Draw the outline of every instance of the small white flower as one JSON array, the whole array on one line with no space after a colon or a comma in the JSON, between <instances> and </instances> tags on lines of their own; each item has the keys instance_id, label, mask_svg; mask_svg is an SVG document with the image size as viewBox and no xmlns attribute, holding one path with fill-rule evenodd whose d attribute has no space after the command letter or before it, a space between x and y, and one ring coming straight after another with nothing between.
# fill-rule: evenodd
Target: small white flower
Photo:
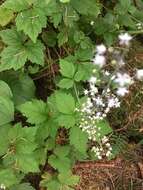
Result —
<instances>
[{"instance_id":1,"label":"small white flower","mask_svg":"<svg viewBox=\"0 0 143 190\"><path fill-rule=\"evenodd\" d=\"M123 33L125 34L120 34L119 37L119 41L120 45L124 45L128 46L131 40L132 40L132 36L131 36L127 33Z\"/></svg>"},{"instance_id":2,"label":"small white flower","mask_svg":"<svg viewBox=\"0 0 143 190\"><path fill-rule=\"evenodd\" d=\"M106 46L102 44L101 45L97 45L96 48L96 50L97 54L103 55L101 54L104 54L106 51Z\"/></svg>"},{"instance_id":3,"label":"small white flower","mask_svg":"<svg viewBox=\"0 0 143 190\"><path fill-rule=\"evenodd\" d=\"M112 152L108 151L107 150L106 157L108 157L112 154L110 153Z\"/></svg>"},{"instance_id":4,"label":"small white flower","mask_svg":"<svg viewBox=\"0 0 143 190\"><path fill-rule=\"evenodd\" d=\"M90 83L95 84L97 82L97 78L95 77L91 77L89 80Z\"/></svg>"},{"instance_id":5,"label":"small white flower","mask_svg":"<svg viewBox=\"0 0 143 190\"><path fill-rule=\"evenodd\" d=\"M108 142L109 138L108 140L107 136L105 136L102 138L102 142L103 144L107 142Z\"/></svg>"},{"instance_id":6,"label":"small white flower","mask_svg":"<svg viewBox=\"0 0 143 190\"><path fill-rule=\"evenodd\" d=\"M114 107L116 103L114 98L112 98L108 100L108 107L110 108Z\"/></svg>"},{"instance_id":7,"label":"small white flower","mask_svg":"<svg viewBox=\"0 0 143 190\"><path fill-rule=\"evenodd\" d=\"M94 59L93 60L93 64L97 65L101 68L105 65L106 61L105 57L102 55L96 54Z\"/></svg>"},{"instance_id":8,"label":"small white flower","mask_svg":"<svg viewBox=\"0 0 143 190\"><path fill-rule=\"evenodd\" d=\"M94 25L94 21L91 21L90 24L92 27Z\"/></svg>"},{"instance_id":9,"label":"small white flower","mask_svg":"<svg viewBox=\"0 0 143 190\"><path fill-rule=\"evenodd\" d=\"M102 156L98 156L98 159L101 160L102 158Z\"/></svg>"},{"instance_id":10,"label":"small white flower","mask_svg":"<svg viewBox=\"0 0 143 190\"><path fill-rule=\"evenodd\" d=\"M120 87L119 89L118 87L117 94L117 95L122 96L123 96L130 91L126 90L128 89L124 87Z\"/></svg>"},{"instance_id":11,"label":"small white flower","mask_svg":"<svg viewBox=\"0 0 143 190\"><path fill-rule=\"evenodd\" d=\"M143 80L143 69L138 69L136 73L136 78L139 80Z\"/></svg>"},{"instance_id":12,"label":"small white flower","mask_svg":"<svg viewBox=\"0 0 143 190\"><path fill-rule=\"evenodd\" d=\"M113 53L114 49L113 47L109 47L108 50L110 53Z\"/></svg>"},{"instance_id":13,"label":"small white flower","mask_svg":"<svg viewBox=\"0 0 143 190\"><path fill-rule=\"evenodd\" d=\"M84 94L86 95L90 92L88 90L84 90Z\"/></svg>"},{"instance_id":14,"label":"small white flower","mask_svg":"<svg viewBox=\"0 0 143 190\"><path fill-rule=\"evenodd\" d=\"M5 190L6 188L7 187L3 184L1 184L0 186L0 190L1 189Z\"/></svg>"},{"instance_id":15,"label":"small white flower","mask_svg":"<svg viewBox=\"0 0 143 190\"><path fill-rule=\"evenodd\" d=\"M98 97L97 97L95 101L96 101L96 105L101 106L99 105L103 105L103 101L102 98Z\"/></svg>"},{"instance_id":16,"label":"small white flower","mask_svg":"<svg viewBox=\"0 0 143 190\"><path fill-rule=\"evenodd\" d=\"M123 87L123 86L128 85L133 83L131 82L133 82L131 78L128 74L124 73L125 74L117 73L117 79L116 77L115 82L119 84L119 85Z\"/></svg>"},{"instance_id":17,"label":"small white flower","mask_svg":"<svg viewBox=\"0 0 143 190\"><path fill-rule=\"evenodd\" d=\"M124 60L122 59L117 62L120 67L124 66L125 64Z\"/></svg>"}]
</instances>

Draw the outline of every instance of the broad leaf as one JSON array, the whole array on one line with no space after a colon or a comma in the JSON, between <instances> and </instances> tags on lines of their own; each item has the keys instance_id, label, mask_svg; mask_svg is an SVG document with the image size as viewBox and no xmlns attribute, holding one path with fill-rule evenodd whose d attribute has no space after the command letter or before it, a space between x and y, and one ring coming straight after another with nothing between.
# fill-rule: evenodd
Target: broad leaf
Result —
<instances>
[{"instance_id":1,"label":"broad leaf","mask_svg":"<svg viewBox=\"0 0 143 190\"><path fill-rule=\"evenodd\" d=\"M31 99L35 97L35 86L33 80L26 74L21 73L21 72L8 71L6 72L2 72L0 75L0 79L6 82L9 86L12 92L13 96L13 100L15 105L18 106L26 102L26 101L30 101Z\"/></svg>"},{"instance_id":2,"label":"broad leaf","mask_svg":"<svg viewBox=\"0 0 143 190\"><path fill-rule=\"evenodd\" d=\"M68 173L62 173L58 175L58 178L62 185L63 184L71 186L75 186L79 181L79 176L74 175L70 172L66 172Z\"/></svg>"},{"instance_id":3,"label":"broad leaf","mask_svg":"<svg viewBox=\"0 0 143 190\"><path fill-rule=\"evenodd\" d=\"M74 126L76 121L75 119L75 115L59 114L61 115L57 116L56 120L60 126L63 126L68 129L69 128Z\"/></svg>"},{"instance_id":4,"label":"broad leaf","mask_svg":"<svg viewBox=\"0 0 143 190\"><path fill-rule=\"evenodd\" d=\"M67 156L68 155L70 151L70 147L68 146L57 146L54 151L54 154L60 158L62 159L62 158Z\"/></svg>"},{"instance_id":5,"label":"broad leaf","mask_svg":"<svg viewBox=\"0 0 143 190\"><path fill-rule=\"evenodd\" d=\"M5 97L9 99L11 99L13 96L11 90L8 85L8 84L1 80L0 81L0 96Z\"/></svg>"},{"instance_id":6,"label":"broad leaf","mask_svg":"<svg viewBox=\"0 0 143 190\"><path fill-rule=\"evenodd\" d=\"M11 190L36 190L28 183L23 183L21 184L12 186L10 189Z\"/></svg>"},{"instance_id":7,"label":"broad leaf","mask_svg":"<svg viewBox=\"0 0 143 190\"><path fill-rule=\"evenodd\" d=\"M109 134L113 131L109 124L106 120L100 120L96 122L96 126L97 128L100 132L100 136L96 135L96 140L98 141L102 140L100 139L104 137L104 136Z\"/></svg>"},{"instance_id":8,"label":"broad leaf","mask_svg":"<svg viewBox=\"0 0 143 190\"><path fill-rule=\"evenodd\" d=\"M0 35L5 43L9 46L5 48L4 49L1 54L1 60L2 64L0 66L0 71L8 70L12 68L15 70L17 70L22 67L23 67L27 60L29 60L33 63L40 64L38 65L43 65L44 63L44 56L43 52L44 48L43 44L39 41L38 40L35 44L28 40L29 41L26 41L26 37L20 32L17 32L14 27L13 29L3 30L4 31L0 32Z\"/></svg>"},{"instance_id":9,"label":"broad leaf","mask_svg":"<svg viewBox=\"0 0 143 190\"><path fill-rule=\"evenodd\" d=\"M71 79L65 78L63 80L62 78L58 84L59 87L62 88L68 89L73 87L74 83L75 82Z\"/></svg>"},{"instance_id":10,"label":"broad leaf","mask_svg":"<svg viewBox=\"0 0 143 190\"><path fill-rule=\"evenodd\" d=\"M19 170L20 170L25 173L34 172L39 172L39 165L36 159L35 158L34 154L21 154L16 156L17 163Z\"/></svg>"},{"instance_id":11,"label":"broad leaf","mask_svg":"<svg viewBox=\"0 0 143 190\"><path fill-rule=\"evenodd\" d=\"M26 10L18 14L17 18L16 19L16 25L19 31L21 31L21 30L31 38L33 42L36 42L39 32L40 34L42 30L42 28L46 27L47 21L47 20L46 16L44 12L41 8L37 7L33 7L33 8Z\"/></svg>"},{"instance_id":12,"label":"broad leaf","mask_svg":"<svg viewBox=\"0 0 143 190\"><path fill-rule=\"evenodd\" d=\"M72 127L70 130L70 144L74 146L79 152L85 154L87 150L87 146L88 138L86 133L82 131L79 127L75 126L76 127Z\"/></svg>"},{"instance_id":13,"label":"broad leaf","mask_svg":"<svg viewBox=\"0 0 143 190\"><path fill-rule=\"evenodd\" d=\"M47 119L48 121L48 115L49 111L47 107L47 104L45 103L41 100L35 100L27 102L26 103L21 105L19 108L19 109L23 115L27 117L27 121L32 124L39 124L45 122Z\"/></svg>"},{"instance_id":14,"label":"broad leaf","mask_svg":"<svg viewBox=\"0 0 143 190\"><path fill-rule=\"evenodd\" d=\"M63 60L61 58L60 63L60 71L63 76L69 78L73 78L75 71L75 67L73 63L65 60Z\"/></svg>"},{"instance_id":15,"label":"broad leaf","mask_svg":"<svg viewBox=\"0 0 143 190\"><path fill-rule=\"evenodd\" d=\"M5 98L1 96L0 97L0 126L6 124L10 122L14 119L14 106L13 102L9 99L5 97Z\"/></svg>"},{"instance_id":16,"label":"broad leaf","mask_svg":"<svg viewBox=\"0 0 143 190\"><path fill-rule=\"evenodd\" d=\"M71 5L81 14L91 16L97 17L100 12L99 2L98 4L97 0L89 0L91 1L83 0L77 0L79 1L75 0L71 0Z\"/></svg>"},{"instance_id":17,"label":"broad leaf","mask_svg":"<svg viewBox=\"0 0 143 190\"><path fill-rule=\"evenodd\" d=\"M59 112L66 114L73 114L75 109L75 101L71 94L67 94L62 92L56 92L55 95L56 105Z\"/></svg>"},{"instance_id":18,"label":"broad leaf","mask_svg":"<svg viewBox=\"0 0 143 190\"><path fill-rule=\"evenodd\" d=\"M4 4L2 5L8 9L15 11L13 12L18 12L23 10L26 9L30 8L31 4L35 1L33 0L6 0Z\"/></svg>"},{"instance_id":19,"label":"broad leaf","mask_svg":"<svg viewBox=\"0 0 143 190\"><path fill-rule=\"evenodd\" d=\"M0 24L1 26L5 26L12 20L14 16L13 11L7 9L2 7L1 5L0 10Z\"/></svg>"},{"instance_id":20,"label":"broad leaf","mask_svg":"<svg viewBox=\"0 0 143 190\"><path fill-rule=\"evenodd\" d=\"M53 168L58 170L60 172L64 173L70 170L71 168L71 160L70 159L66 157L61 158L54 156L56 155L51 155L48 160L48 162Z\"/></svg>"},{"instance_id":21,"label":"broad leaf","mask_svg":"<svg viewBox=\"0 0 143 190\"><path fill-rule=\"evenodd\" d=\"M18 180L14 174L14 172L10 169L4 169L0 170L0 184L3 184L7 187L9 187L13 185L18 183Z\"/></svg>"}]
</instances>

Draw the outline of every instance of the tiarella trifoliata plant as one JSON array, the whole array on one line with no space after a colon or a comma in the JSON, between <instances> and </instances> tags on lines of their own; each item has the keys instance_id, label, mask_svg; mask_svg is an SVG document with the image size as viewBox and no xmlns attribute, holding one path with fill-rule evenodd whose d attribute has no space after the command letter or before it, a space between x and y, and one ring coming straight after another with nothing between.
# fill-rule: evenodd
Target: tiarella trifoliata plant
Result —
<instances>
[{"instance_id":1,"label":"tiarella trifoliata plant","mask_svg":"<svg viewBox=\"0 0 143 190\"><path fill-rule=\"evenodd\" d=\"M143 78L143 70L141 69L137 70L132 77L126 70L126 64L125 55L127 54L132 38L128 33L119 35L119 47L111 47L107 48L106 46L102 44L96 46L95 56L92 61L93 66L92 75L88 81L87 87L84 91L84 95L87 97L85 102L81 106L79 110L77 107L76 111L80 113L81 117L80 125L79 126L82 130L88 134L88 138L96 143L90 150L94 152L98 159L102 159L104 157L110 157L112 153L112 147L110 143L110 138L107 136L102 136L102 124L100 127L98 123L99 123L106 118L108 113L113 109L120 107L121 103L123 97L129 93L129 87L133 84L135 79L142 80Z\"/></svg>"},{"instance_id":2,"label":"tiarella trifoliata plant","mask_svg":"<svg viewBox=\"0 0 143 190\"><path fill-rule=\"evenodd\" d=\"M111 139L115 132L108 119L108 115L111 114L113 109L119 109L125 96L130 92L130 86L134 84L137 80L143 81L143 67L136 68L130 73L126 68L128 62L126 58L135 35L143 33L143 12L136 6L132 0L118 0L117 2L92 0L4 0L0 2L0 35L1 39L0 44L1 55L0 66L0 189L13 190L32 190L36 189L57 190L65 189L72 190L79 181L79 177L71 172L76 162L87 159L96 160L104 158L109 159L115 158L120 153L118 146L115 152L113 146L119 143L123 148L123 144L118 137L114 144ZM30 181L31 177L36 180L36 186Z\"/></svg>"}]
</instances>

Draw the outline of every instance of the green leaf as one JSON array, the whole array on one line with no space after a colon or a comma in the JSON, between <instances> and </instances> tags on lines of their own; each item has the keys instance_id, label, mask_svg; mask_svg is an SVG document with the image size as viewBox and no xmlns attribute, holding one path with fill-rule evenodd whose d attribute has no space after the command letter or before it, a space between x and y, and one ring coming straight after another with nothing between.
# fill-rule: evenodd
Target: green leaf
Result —
<instances>
[{"instance_id":1,"label":"green leaf","mask_svg":"<svg viewBox=\"0 0 143 190\"><path fill-rule=\"evenodd\" d=\"M25 44L26 52L28 59L33 63L37 63L35 64L42 65L43 67L44 63L44 53L43 55L44 48L43 43L42 45L41 41L37 40L37 41L36 43L32 43L32 41L29 41Z\"/></svg>"},{"instance_id":2,"label":"green leaf","mask_svg":"<svg viewBox=\"0 0 143 190\"><path fill-rule=\"evenodd\" d=\"M51 31L46 31L42 33L42 38L44 42L45 42L47 46L52 47L54 47L56 45L57 39L57 33L53 30L49 30Z\"/></svg>"},{"instance_id":3,"label":"green leaf","mask_svg":"<svg viewBox=\"0 0 143 190\"><path fill-rule=\"evenodd\" d=\"M65 78L63 80L62 78L58 84L59 87L62 88L68 89L73 87L74 83L75 82L71 79Z\"/></svg>"},{"instance_id":4,"label":"green leaf","mask_svg":"<svg viewBox=\"0 0 143 190\"><path fill-rule=\"evenodd\" d=\"M9 129L10 127L11 129L11 125L4 125L0 127L0 135L1 133L0 142L0 146L1 144L0 149L0 156L4 155L7 151L9 146L8 135L7 136Z\"/></svg>"},{"instance_id":5,"label":"green leaf","mask_svg":"<svg viewBox=\"0 0 143 190\"><path fill-rule=\"evenodd\" d=\"M5 44L12 46L19 46L24 43L25 39L26 41L26 37L27 36L23 35L23 33L19 32L18 33L15 27L11 28L13 29L8 29L0 31L0 36Z\"/></svg>"},{"instance_id":6,"label":"green leaf","mask_svg":"<svg viewBox=\"0 0 143 190\"><path fill-rule=\"evenodd\" d=\"M20 32L17 32L14 27L13 29L3 30L5 31L0 32L0 35L5 43L8 44L8 47L4 48L4 49L1 54L1 60L2 64L0 66L0 71L2 71L7 70L13 68L14 70L18 70L19 68L23 67L27 60L29 60L33 63L40 64L38 65L43 65L44 63L44 56L43 52L44 48L43 44L39 41L38 40L35 44L30 41L26 41L26 37Z\"/></svg>"},{"instance_id":7,"label":"green leaf","mask_svg":"<svg viewBox=\"0 0 143 190\"><path fill-rule=\"evenodd\" d=\"M21 30L30 37L33 42L36 42L38 35L38 34L42 32L42 28L46 27L47 21L47 19L44 11L39 7L33 7L33 8L26 10L18 14L16 20L16 25L18 30L21 31Z\"/></svg>"},{"instance_id":8,"label":"green leaf","mask_svg":"<svg viewBox=\"0 0 143 190\"><path fill-rule=\"evenodd\" d=\"M71 4L74 8L76 10L81 14L91 16L97 17L99 15L100 11L100 7L97 1L98 0L89 0L91 1L83 0L77 0L79 1L75 0L71 0Z\"/></svg>"},{"instance_id":9,"label":"green leaf","mask_svg":"<svg viewBox=\"0 0 143 190\"><path fill-rule=\"evenodd\" d=\"M15 105L18 106L26 102L26 101L30 101L31 99L35 97L35 86L33 80L26 74L21 73L21 72L8 71L6 72L2 72L0 75L0 79L6 82L9 86L12 92L13 96L13 100Z\"/></svg>"},{"instance_id":10,"label":"green leaf","mask_svg":"<svg viewBox=\"0 0 143 190\"><path fill-rule=\"evenodd\" d=\"M7 187L9 187L13 185L18 183L18 180L14 174L14 172L10 169L4 169L0 170L0 184L3 184Z\"/></svg>"},{"instance_id":11,"label":"green leaf","mask_svg":"<svg viewBox=\"0 0 143 190\"><path fill-rule=\"evenodd\" d=\"M54 154L60 158L61 158L61 159L65 157L69 154L70 150L70 147L68 146L57 146L54 150Z\"/></svg>"},{"instance_id":12,"label":"green leaf","mask_svg":"<svg viewBox=\"0 0 143 190\"><path fill-rule=\"evenodd\" d=\"M119 0L122 7L123 8L125 8L126 10L126 8L131 6L131 0Z\"/></svg>"},{"instance_id":13,"label":"green leaf","mask_svg":"<svg viewBox=\"0 0 143 190\"><path fill-rule=\"evenodd\" d=\"M0 81L0 96L5 97L9 99L11 99L13 96L11 90L8 85L8 84L1 80Z\"/></svg>"},{"instance_id":14,"label":"green leaf","mask_svg":"<svg viewBox=\"0 0 143 190\"><path fill-rule=\"evenodd\" d=\"M64 126L65 128L69 129L69 128L74 126L76 122L75 117L75 115L59 114L61 115L57 116L57 119L56 119L58 123L60 126Z\"/></svg>"},{"instance_id":15,"label":"green leaf","mask_svg":"<svg viewBox=\"0 0 143 190\"><path fill-rule=\"evenodd\" d=\"M34 172L39 172L39 165L36 159L35 158L34 154L19 154L21 155L17 155L16 158L18 167L21 171L25 173Z\"/></svg>"},{"instance_id":16,"label":"green leaf","mask_svg":"<svg viewBox=\"0 0 143 190\"><path fill-rule=\"evenodd\" d=\"M86 49L78 49L75 53L76 58L79 60L83 61L87 61L91 60L91 59L93 56L93 51L90 47L89 49L84 50Z\"/></svg>"},{"instance_id":17,"label":"green leaf","mask_svg":"<svg viewBox=\"0 0 143 190\"><path fill-rule=\"evenodd\" d=\"M71 168L71 160L68 158L67 157L59 158L54 155L51 155L48 160L48 162L53 168L58 170L59 172L64 173L70 170Z\"/></svg>"},{"instance_id":18,"label":"green leaf","mask_svg":"<svg viewBox=\"0 0 143 190\"><path fill-rule=\"evenodd\" d=\"M10 188L10 190L36 190L28 183L24 183L16 185L15 185Z\"/></svg>"},{"instance_id":19,"label":"green leaf","mask_svg":"<svg viewBox=\"0 0 143 190\"><path fill-rule=\"evenodd\" d=\"M75 67L73 63L65 60L63 59L61 59L60 62L60 71L63 76L69 78L73 78L75 71Z\"/></svg>"},{"instance_id":20,"label":"green leaf","mask_svg":"<svg viewBox=\"0 0 143 190\"><path fill-rule=\"evenodd\" d=\"M21 0L23 1L19 0L6 0L3 5L5 7L8 9L12 10L16 12L22 11L22 10L30 8L30 7L34 1L35 0Z\"/></svg>"},{"instance_id":21,"label":"green leaf","mask_svg":"<svg viewBox=\"0 0 143 190\"><path fill-rule=\"evenodd\" d=\"M70 172L66 172L68 173L62 173L58 175L58 178L61 184L72 186L75 186L79 181L79 176L74 175Z\"/></svg>"},{"instance_id":22,"label":"green leaf","mask_svg":"<svg viewBox=\"0 0 143 190\"><path fill-rule=\"evenodd\" d=\"M12 20L14 16L13 11L7 9L2 7L1 5L0 7L0 24L1 26L5 26Z\"/></svg>"},{"instance_id":23,"label":"green leaf","mask_svg":"<svg viewBox=\"0 0 143 190\"><path fill-rule=\"evenodd\" d=\"M100 132L100 138L97 134L96 139L98 141L102 140L100 139L102 138L106 135L110 134L113 130L112 129L109 124L106 120L100 120L96 122L96 126L97 128Z\"/></svg>"},{"instance_id":24,"label":"green leaf","mask_svg":"<svg viewBox=\"0 0 143 190\"><path fill-rule=\"evenodd\" d=\"M47 190L60 190L61 185L60 184L57 180L53 180L49 182L48 182L46 186L47 186Z\"/></svg>"},{"instance_id":25,"label":"green leaf","mask_svg":"<svg viewBox=\"0 0 143 190\"><path fill-rule=\"evenodd\" d=\"M75 101L71 94L67 94L63 92L58 92L58 90L55 94L56 105L59 112L66 114L73 114L75 109Z\"/></svg>"},{"instance_id":26,"label":"green leaf","mask_svg":"<svg viewBox=\"0 0 143 190\"><path fill-rule=\"evenodd\" d=\"M2 64L0 66L0 71L2 71L10 69L18 70L19 68L23 67L25 63L27 60L27 55L25 50L24 47L17 45L19 46L9 46L2 51L1 56L2 56L1 60Z\"/></svg>"},{"instance_id":27,"label":"green leaf","mask_svg":"<svg viewBox=\"0 0 143 190\"><path fill-rule=\"evenodd\" d=\"M0 126L8 123L12 121L13 121L14 117L14 106L13 102L9 99L5 97L5 98L1 96L0 97Z\"/></svg>"},{"instance_id":28,"label":"green leaf","mask_svg":"<svg viewBox=\"0 0 143 190\"><path fill-rule=\"evenodd\" d=\"M57 37L58 39L58 43L59 47L66 43L67 41L68 43L68 35L66 30L64 29L65 30L61 30Z\"/></svg>"},{"instance_id":29,"label":"green leaf","mask_svg":"<svg viewBox=\"0 0 143 190\"><path fill-rule=\"evenodd\" d=\"M70 144L74 146L79 152L85 154L87 150L87 146L88 138L86 133L82 131L79 127L75 126L76 127L72 127L70 130L70 138L69 136L70 140Z\"/></svg>"},{"instance_id":30,"label":"green leaf","mask_svg":"<svg viewBox=\"0 0 143 190\"><path fill-rule=\"evenodd\" d=\"M90 62L84 62L86 63L82 63L78 65L78 68L76 73L75 74L74 78L77 82L81 81L85 81L89 79L90 78L92 74L93 66Z\"/></svg>"},{"instance_id":31,"label":"green leaf","mask_svg":"<svg viewBox=\"0 0 143 190\"><path fill-rule=\"evenodd\" d=\"M48 121L48 115L49 111L47 107L47 104L45 103L41 100L35 100L27 102L26 103L21 105L19 108L19 109L24 116L27 117L27 121L32 124L39 124L45 122L47 119Z\"/></svg>"}]
</instances>

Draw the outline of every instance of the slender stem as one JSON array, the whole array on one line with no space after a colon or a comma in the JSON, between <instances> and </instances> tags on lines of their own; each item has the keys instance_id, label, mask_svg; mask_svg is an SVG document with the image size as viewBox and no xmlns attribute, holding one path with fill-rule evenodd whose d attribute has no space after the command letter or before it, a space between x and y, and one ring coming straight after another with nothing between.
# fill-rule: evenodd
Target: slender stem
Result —
<instances>
[{"instance_id":1,"label":"slender stem","mask_svg":"<svg viewBox=\"0 0 143 190\"><path fill-rule=\"evenodd\" d=\"M74 84L73 87L74 85L74 89L76 96L76 97L79 103L80 103L80 102L77 89L76 86L75 82Z\"/></svg>"}]
</instances>

